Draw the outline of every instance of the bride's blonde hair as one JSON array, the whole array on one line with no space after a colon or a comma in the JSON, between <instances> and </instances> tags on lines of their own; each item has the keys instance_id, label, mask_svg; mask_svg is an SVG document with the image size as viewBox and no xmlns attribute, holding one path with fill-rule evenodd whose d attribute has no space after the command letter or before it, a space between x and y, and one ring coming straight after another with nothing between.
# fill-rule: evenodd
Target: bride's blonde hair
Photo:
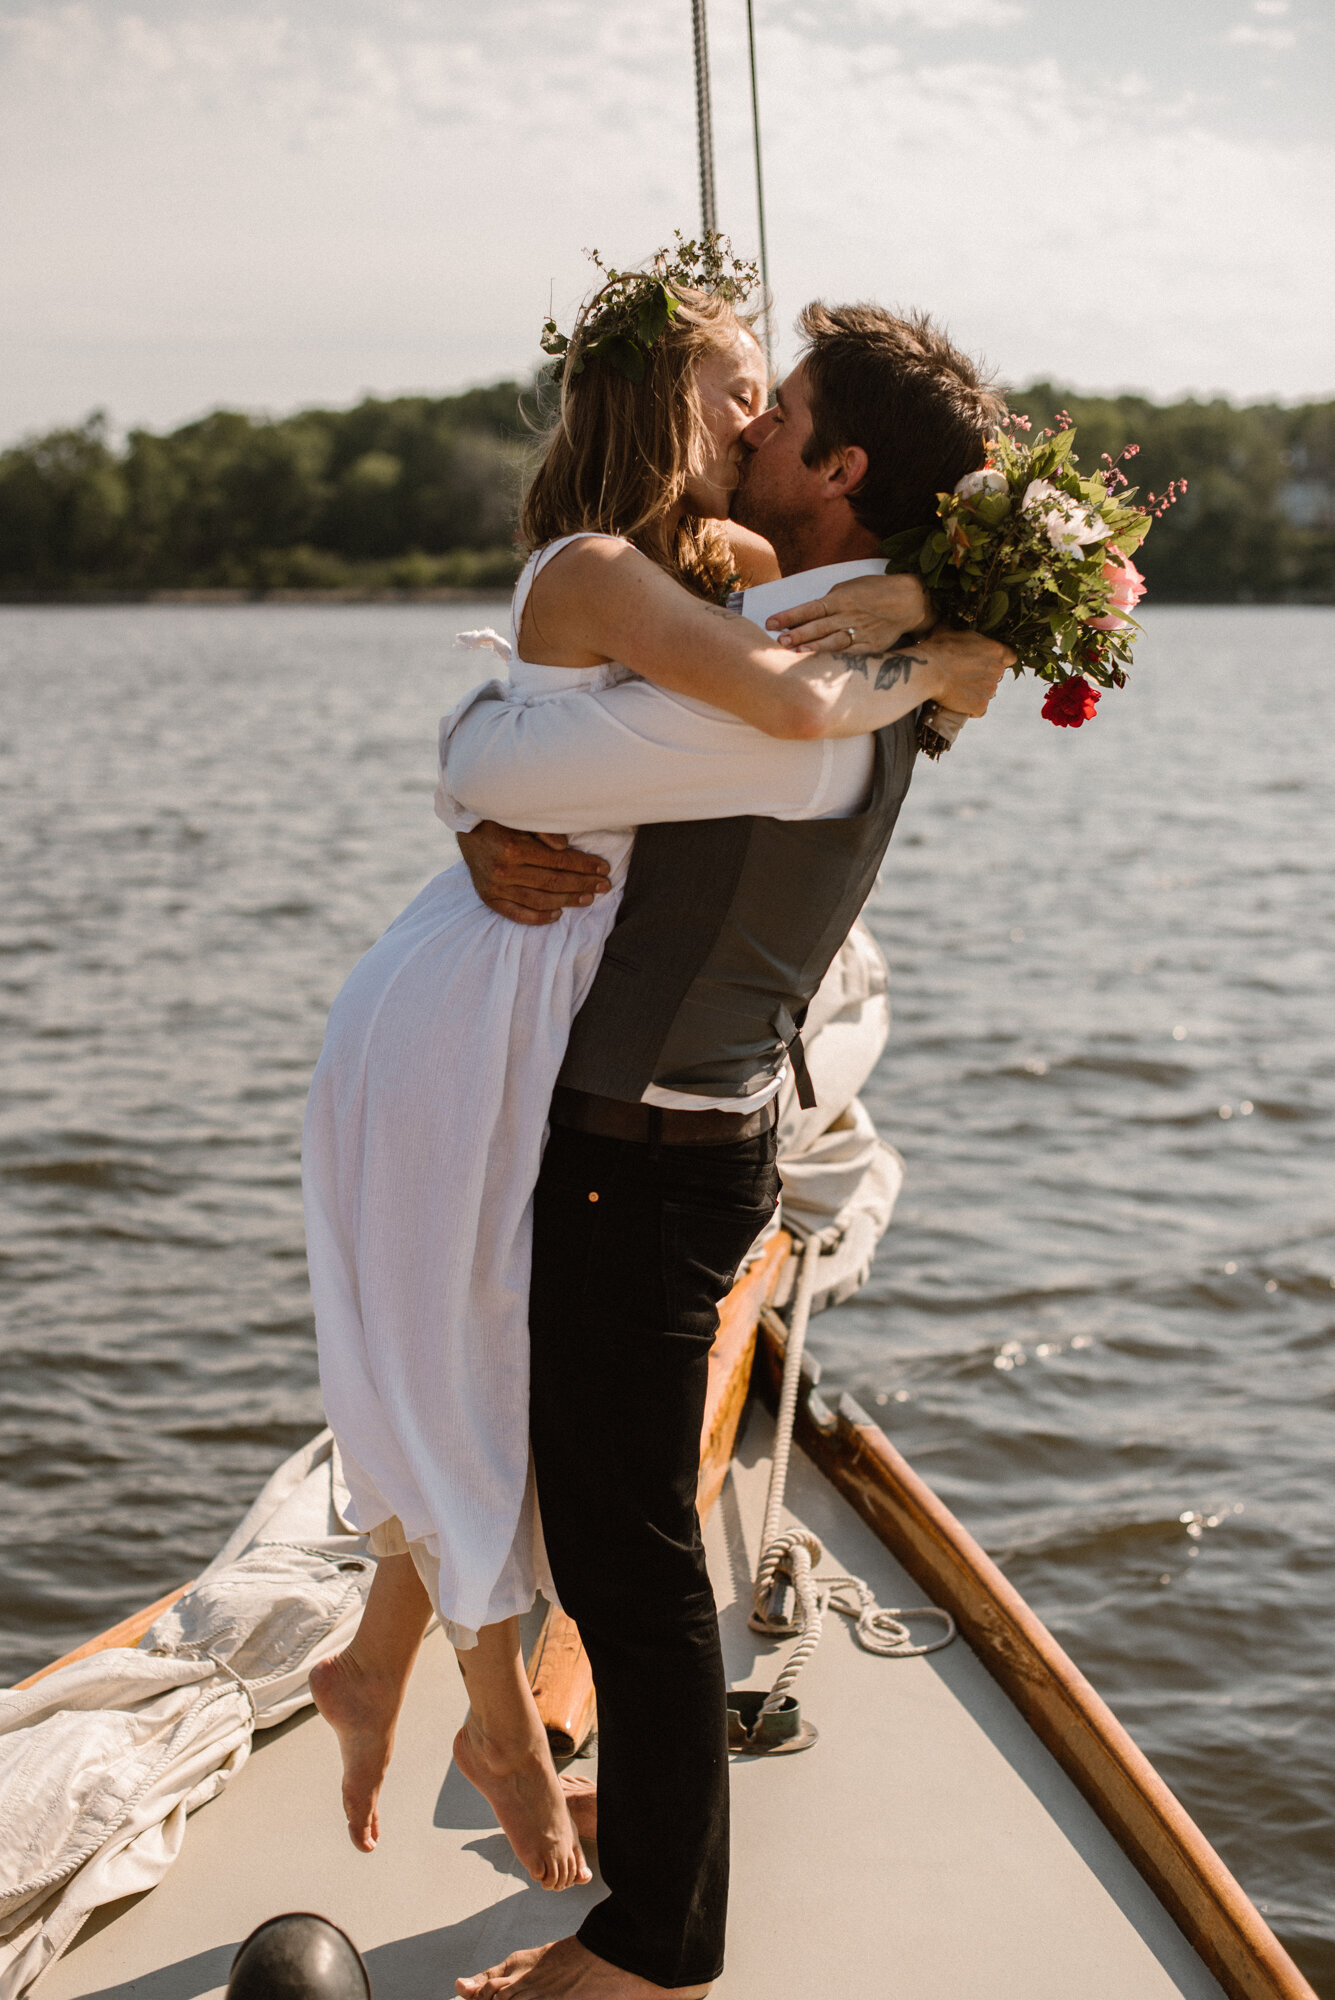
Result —
<instances>
[{"instance_id":1,"label":"bride's blonde hair","mask_svg":"<svg viewBox=\"0 0 1335 2000\"><path fill-rule=\"evenodd\" d=\"M672 518L690 479L705 471L713 452L696 384L697 365L708 352L728 349L741 330L750 333L750 320L718 293L670 285L678 309L643 353L642 379L633 380L605 354L591 351L597 328L582 318L569 344L561 372L559 410L539 443L540 458L520 505L520 537L529 551L560 537L591 530L623 537L701 596L720 598L730 586L732 566L725 529L719 521L686 515L677 523ZM654 274L630 274L632 281L656 282Z\"/></svg>"}]
</instances>

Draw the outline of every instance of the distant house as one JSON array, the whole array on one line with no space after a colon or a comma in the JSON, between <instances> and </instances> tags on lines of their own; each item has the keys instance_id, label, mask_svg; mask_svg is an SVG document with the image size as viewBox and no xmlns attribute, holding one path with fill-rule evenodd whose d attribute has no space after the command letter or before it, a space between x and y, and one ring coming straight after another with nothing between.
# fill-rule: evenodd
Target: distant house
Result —
<instances>
[{"instance_id":1,"label":"distant house","mask_svg":"<svg viewBox=\"0 0 1335 2000\"><path fill-rule=\"evenodd\" d=\"M1335 527L1335 487L1326 479L1309 475L1292 478L1279 487L1276 496L1276 503L1281 514L1292 527L1302 530L1319 530Z\"/></svg>"}]
</instances>

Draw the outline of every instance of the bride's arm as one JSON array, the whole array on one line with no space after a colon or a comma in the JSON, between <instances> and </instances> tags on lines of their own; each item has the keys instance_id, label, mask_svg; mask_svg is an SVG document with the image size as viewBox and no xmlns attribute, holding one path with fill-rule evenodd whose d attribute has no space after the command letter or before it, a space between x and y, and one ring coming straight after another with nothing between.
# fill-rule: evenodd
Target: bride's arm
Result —
<instances>
[{"instance_id":1,"label":"bride's arm","mask_svg":"<svg viewBox=\"0 0 1335 2000\"><path fill-rule=\"evenodd\" d=\"M968 715L984 712L1010 656L1003 647L972 634L935 634L908 647L871 654L812 654L795 656L738 614L696 598L626 542L591 538L561 552L539 575L530 602L545 645L584 657L618 660L660 687L722 708L770 736L795 739L861 735L885 727L930 698Z\"/></svg>"}]
</instances>

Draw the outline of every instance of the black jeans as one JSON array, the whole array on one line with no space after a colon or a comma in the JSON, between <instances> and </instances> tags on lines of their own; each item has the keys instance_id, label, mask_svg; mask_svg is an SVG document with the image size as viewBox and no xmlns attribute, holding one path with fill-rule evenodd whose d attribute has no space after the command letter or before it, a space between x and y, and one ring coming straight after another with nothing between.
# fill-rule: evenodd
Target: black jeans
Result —
<instances>
[{"instance_id":1,"label":"black jeans","mask_svg":"<svg viewBox=\"0 0 1335 2000\"><path fill-rule=\"evenodd\" d=\"M531 1431L539 1502L552 1574L564 1608L577 1624L593 1669L599 1726L599 1863L610 1894L587 1918L578 1935L592 1953L666 1988L710 1981L722 1971L729 1853L725 1686L716 1613L695 1506L709 1351L738 1263L774 1209L778 1191L774 1131L723 1147L658 1147L552 1127L536 1191L530 1320L532 1343Z\"/></svg>"}]
</instances>

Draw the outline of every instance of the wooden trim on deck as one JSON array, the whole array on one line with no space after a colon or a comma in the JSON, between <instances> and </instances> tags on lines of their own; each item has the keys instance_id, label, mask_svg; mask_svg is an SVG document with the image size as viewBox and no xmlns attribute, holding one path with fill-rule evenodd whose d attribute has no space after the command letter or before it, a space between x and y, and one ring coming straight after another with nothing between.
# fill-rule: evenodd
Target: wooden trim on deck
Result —
<instances>
[{"instance_id":1,"label":"wooden trim on deck","mask_svg":"<svg viewBox=\"0 0 1335 2000\"><path fill-rule=\"evenodd\" d=\"M792 1246L791 1236L780 1230L740 1278L719 1308L720 1323L710 1355L709 1379L701 1440L701 1456L697 1506L701 1521L708 1517L722 1490L734 1452L736 1437L749 1390L759 1318L774 1292Z\"/></svg>"},{"instance_id":2,"label":"wooden trim on deck","mask_svg":"<svg viewBox=\"0 0 1335 2000\"><path fill-rule=\"evenodd\" d=\"M1000 1570L855 1401L844 1396L837 1411L827 1408L808 1379L799 1398L796 1441L929 1597L954 1615L961 1632L1000 1686L1107 1826L1232 2000L1317 2000L1316 1994L1213 1848L1108 1707ZM776 1396L783 1365L783 1323L768 1311L762 1318L759 1348L760 1376Z\"/></svg>"},{"instance_id":3,"label":"wooden trim on deck","mask_svg":"<svg viewBox=\"0 0 1335 2000\"><path fill-rule=\"evenodd\" d=\"M192 1586L194 1580L141 1609L116 1625L24 1679L13 1684L13 1691L20 1691L30 1687L61 1668L103 1650L118 1647L134 1648L160 1615L183 1596Z\"/></svg>"}]
</instances>

